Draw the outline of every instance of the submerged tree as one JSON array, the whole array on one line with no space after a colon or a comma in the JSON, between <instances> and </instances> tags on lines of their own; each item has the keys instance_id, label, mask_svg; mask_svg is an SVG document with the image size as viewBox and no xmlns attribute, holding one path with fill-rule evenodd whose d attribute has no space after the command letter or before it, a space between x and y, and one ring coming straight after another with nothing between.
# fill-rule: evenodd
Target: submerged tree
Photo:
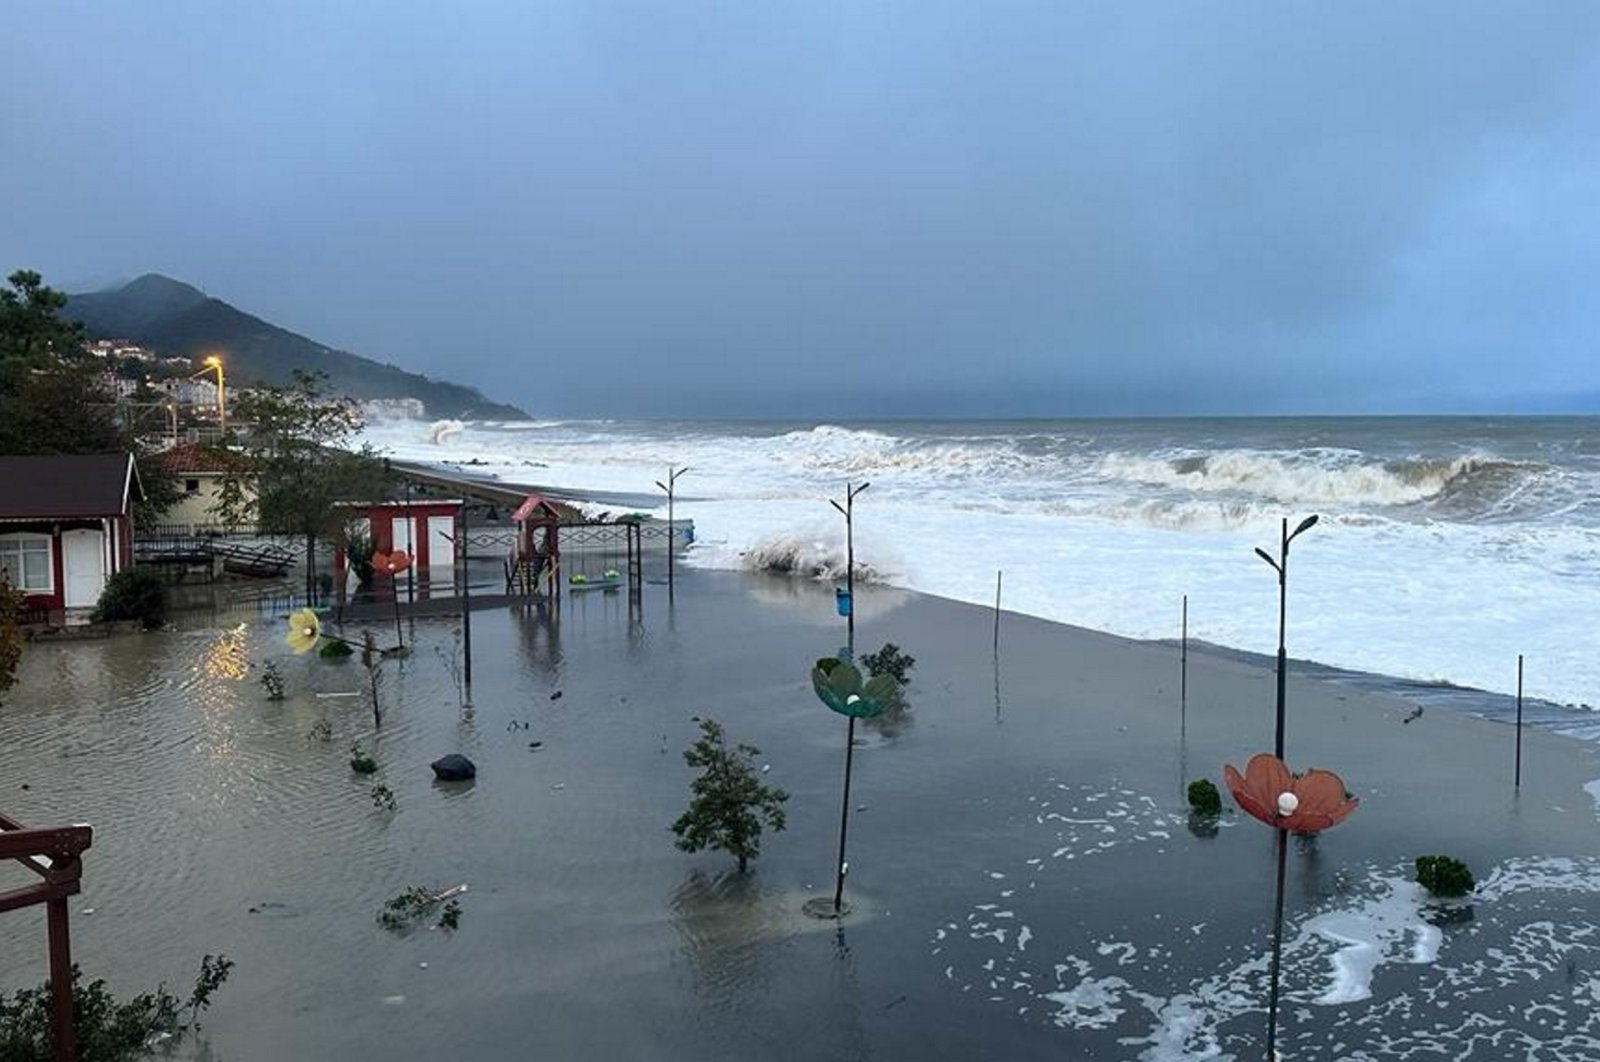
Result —
<instances>
[{"instance_id":1,"label":"submerged tree","mask_svg":"<svg viewBox=\"0 0 1600 1062\"><path fill-rule=\"evenodd\" d=\"M683 755L688 766L703 770L691 785L692 798L688 810L669 827L678 837L677 846L688 853L710 848L728 852L737 859L740 873L745 872L748 861L758 855L764 826L780 832L786 824L783 806L790 795L782 789L762 784L753 762L760 750L744 743L731 748L726 745L722 726L710 718L698 719L702 735Z\"/></svg>"}]
</instances>

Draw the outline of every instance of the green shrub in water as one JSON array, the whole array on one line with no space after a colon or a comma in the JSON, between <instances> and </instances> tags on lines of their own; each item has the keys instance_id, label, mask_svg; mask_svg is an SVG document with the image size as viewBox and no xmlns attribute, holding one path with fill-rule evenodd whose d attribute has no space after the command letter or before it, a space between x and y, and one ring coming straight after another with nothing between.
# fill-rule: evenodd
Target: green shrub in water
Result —
<instances>
[{"instance_id":1,"label":"green shrub in water","mask_svg":"<svg viewBox=\"0 0 1600 1062\"><path fill-rule=\"evenodd\" d=\"M113 574L107 582L91 618L95 622L134 620L140 622L145 630L159 628L165 621L167 603L165 586L157 575L147 570L135 568Z\"/></svg>"},{"instance_id":2,"label":"green shrub in water","mask_svg":"<svg viewBox=\"0 0 1600 1062\"><path fill-rule=\"evenodd\" d=\"M225 981L234 963L221 955L205 955L190 998L184 1002L161 986L120 1003L100 979L84 984L79 966L72 966L73 1020L79 1059L115 1062L149 1056L157 1038L167 1038L168 1045L189 1030L199 1028L198 1014L209 1006L212 995ZM11 997L0 993L0 1060L7 1062L51 1062L55 1057L52 1030L52 991L48 982L35 988L21 990Z\"/></svg>"},{"instance_id":3,"label":"green shrub in water","mask_svg":"<svg viewBox=\"0 0 1600 1062\"><path fill-rule=\"evenodd\" d=\"M1465 896L1475 888L1475 879L1469 868L1463 862L1447 856L1432 855L1419 857L1415 860L1416 880L1434 896L1451 898Z\"/></svg>"},{"instance_id":4,"label":"green shrub in water","mask_svg":"<svg viewBox=\"0 0 1600 1062\"><path fill-rule=\"evenodd\" d=\"M1219 789L1208 779L1200 779L1190 783L1187 789L1187 799L1192 810L1197 814L1211 816L1221 815L1222 805Z\"/></svg>"},{"instance_id":5,"label":"green shrub in water","mask_svg":"<svg viewBox=\"0 0 1600 1062\"><path fill-rule=\"evenodd\" d=\"M345 642L341 640L325 640L318 651L320 657L325 660L336 661L341 661L353 655L353 649Z\"/></svg>"},{"instance_id":6,"label":"green shrub in water","mask_svg":"<svg viewBox=\"0 0 1600 1062\"><path fill-rule=\"evenodd\" d=\"M376 772L379 766L376 760L368 754L358 745L351 745L351 754L350 765L352 770L359 774L371 774Z\"/></svg>"},{"instance_id":7,"label":"green shrub in water","mask_svg":"<svg viewBox=\"0 0 1600 1062\"><path fill-rule=\"evenodd\" d=\"M887 675L891 677L902 687L909 683L908 674L915 664L915 658L903 652L893 643L886 643L878 652L864 655L860 661L870 676Z\"/></svg>"}]
</instances>

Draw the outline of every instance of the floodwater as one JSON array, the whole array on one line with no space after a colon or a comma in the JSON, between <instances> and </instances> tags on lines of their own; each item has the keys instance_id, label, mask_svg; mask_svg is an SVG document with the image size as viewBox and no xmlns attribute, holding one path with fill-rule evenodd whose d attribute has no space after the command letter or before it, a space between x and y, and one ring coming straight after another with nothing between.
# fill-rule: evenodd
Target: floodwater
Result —
<instances>
[{"instance_id":1,"label":"floodwater","mask_svg":"<svg viewBox=\"0 0 1600 1062\"><path fill-rule=\"evenodd\" d=\"M91 821L97 832L73 915L75 959L121 992L189 981L202 954L224 952L238 964L206 1020L204 1048L214 1058L867 1058L1260 1058L1272 861L1271 831L1243 815L1191 832L1182 785L1271 744L1271 675L1238 661L1192 655L1187 711L1179 717L1176 652L1007 616L996 662L989 611L882 589L860 595L857 646L866 652L891 639L917 658L906 718L862 726L851 799L849 917L841 924L805 917L803 902L832 891L845 725L810 693L810 661L837 649L845 633L825 588L732 573L680 572L676 595L650 584L636 612L624 592L575 595L559 613L517 608L475 613L472 705L460 697L460 622L452 616L405 623L411 654L380 666L381 725L374 725L363 667L289 654L279 618L197 613L164 632L27 648L20 684L0 709L0 808L28 822ZM1509 791L1510 729L1433 711L1409 725L1410 706L1328 683L1293 683L1288 756L1341 771L1364 804L1344 825L1290 849L1284 1033L1287 1058L1600 1058L1600 819L1582 783L1600 776L1594 746L1532 733L1522 794ZM762 750L763 779L789 789L788 821L743 877L723 854L678 852L667 827L686 804L691 773L681 759L703 713ZM375 921L384 900L407 887L464 884L460 929L392 933ZM1432 905L1406 879L1410 858L1436 850L1466 858L1484 884L1471 905ZM0 916L0 990L44 978L43 918L28 911ZM474 784L437 784L427 763L451 751L478 763ZM288 697L271 703L258 681L267 660L281 669ZM349 770L353 743L382 764L372 778ZM372 787L390 787L396 809L374 806ZM368 625L387 645L393 623Z\"/></svg>"}]
</instances>

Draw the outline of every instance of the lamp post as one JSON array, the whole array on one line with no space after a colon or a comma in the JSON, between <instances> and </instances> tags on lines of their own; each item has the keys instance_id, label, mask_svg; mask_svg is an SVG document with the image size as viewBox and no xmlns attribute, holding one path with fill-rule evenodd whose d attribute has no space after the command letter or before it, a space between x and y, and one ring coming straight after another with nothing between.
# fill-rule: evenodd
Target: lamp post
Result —
<instances>
[{"instance_id":1,"label":"lamp post","mask_svg":"<svg viewBox=\"0 0 1600 1062\"><path fill-rule=\"evenodd\" d=\"M221 358L215 354L204 359L202 364L207 369L215 370L217 381L217 406L219 421L219 428L225 432L227 426L226 419L226 400L224 370Z\"/></svg>"},{"instance_id":2,"label":"lamp post","mask_svg":"<svg viewBox=\"0 0 1600 1062\"><path fill-rule=\"evenodd\" d=\"M847 864L845 859L850 801L850 789L853 760L853 742L856 715L848 715L845 771L839 839L839 850L836 865L836 886L833 900L834 916L839 917L842 912L842 893ZM842 506L832 498L829 503L845 517L847 532L846 614L847 624L847 650L850 665L854 666L853 523L853 502L855 497L869 487L869 482L853 488L847 481L846 503Z\"/></svg>"},{"instance_id":3,"label":"lamp post","mask_svg":"<svg viewBox=\"0 0 1600 1062\"><path fill-rule=\"evenodd\" d=\"M1282 520L1279 557L1275 559L1264 550L1256 547L1255 553L1277 572L1279 587L1279 634L1277 654L1275 755L1281 760L1284 754L1286 682L1286 650L1285 645L1287 568L1290 543L1301 534L1317 524L1319 517L1313 514L1301 521L1291 534L1286 517Z\"/></svg>"},{"instance_id":4,"label":"lamp post","mask_svg":"<svg viewBox=\"0 0 1600 1062\"><path fill-rule=\"evenodd\" d=\"M675 480L681 475L689 471L688 467L674 469L669 465L669 472L665 483L656 480L656 485L666 493L668 502L668 532L667 553L669 597L674 593L674 555L675 545L674 512Z\"/></svg>"}]
</instances>

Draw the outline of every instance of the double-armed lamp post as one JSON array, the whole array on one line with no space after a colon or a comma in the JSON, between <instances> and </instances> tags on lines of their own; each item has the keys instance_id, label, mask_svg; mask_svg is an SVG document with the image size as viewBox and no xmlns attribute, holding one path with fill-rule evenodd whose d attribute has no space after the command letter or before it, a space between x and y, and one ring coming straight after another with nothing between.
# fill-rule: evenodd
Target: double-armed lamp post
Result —
<instances>
[{"instance_id":1,"label":"double-armed lamp post","mask_svg":"<svg viewBox=\"0 0 1600 1062\"><path fill-rule=\"evenodd\" d=\"M1279 587L1279 635L1277 653L1275 754L1281 761L1284 755L1285 730L1286 670L1286 650L1285 645L1287 569L1290 543L1301 534L1317 524L1319 517L1314 514L1300 522L1293 532L1289 532L1287 517L1282 520L1279 556L1276 560L1264 550L1257 547L1255 552L1277 572Z\"/></svg>"},{"instance_id":2,"label":"double-armed lamp post","mask_svg":"<svg viewBox=\"0 0 1600 1062\"><path fill-rule=\"evenodd\" d=\"M847 865L846 858L846 844L850 803L850 789L853 760L854 730L856 715L848 715L845 770L839 839L839 850L836 865L836 885L833 901L834 917L840 917L843 909L843 888ZM846 521L847 558L846 587L847 650L850 664L854 665L854 621L853 502L855 497L869 487L869 482L854 487L847 483L846 501L843 506L831 498L829 503L843 515Z\"/></svg>"},{"instance_id":3,"label":"double-armed lamp post","mask_svg":"<svg viewBox=\"0 0 1600 1062\"><path fill-rule=\"evenodd\" d=\"M675 480L689 470L688 466L674 470L670 465L666 482L656 481L656 485L666 493L668 504L668 531L667 554L669 597L674 592L674 555L675 545L674 512Z\"/></svg>"}]
</instances>

